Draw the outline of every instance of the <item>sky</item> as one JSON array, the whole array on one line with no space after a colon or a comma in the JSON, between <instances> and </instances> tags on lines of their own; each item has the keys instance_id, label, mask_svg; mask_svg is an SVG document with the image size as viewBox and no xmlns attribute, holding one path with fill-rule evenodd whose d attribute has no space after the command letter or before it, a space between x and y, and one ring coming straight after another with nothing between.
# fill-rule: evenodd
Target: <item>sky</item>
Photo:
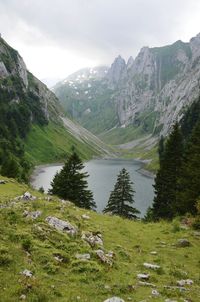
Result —
<instances>
[{"instance_id":1,"label":"sky","mask_svg":"<svg viewBox=\"0 0 200 302\"><path fill-rule=\"evenodd\" d=\"M111 65L114 60L119 54L127 60L130 56L135 57L143 46L147 46L151 47L167 45L179 40L186 42L196 35L200 32L200 0L194 0L75 0L0 0L0 31L3 37L13 48L17 49L23 58L29 70L40 79L52 83L58 80L63 79L68 75L84 67L93 67L99 65Z\"/></svg>"}]
</instances>

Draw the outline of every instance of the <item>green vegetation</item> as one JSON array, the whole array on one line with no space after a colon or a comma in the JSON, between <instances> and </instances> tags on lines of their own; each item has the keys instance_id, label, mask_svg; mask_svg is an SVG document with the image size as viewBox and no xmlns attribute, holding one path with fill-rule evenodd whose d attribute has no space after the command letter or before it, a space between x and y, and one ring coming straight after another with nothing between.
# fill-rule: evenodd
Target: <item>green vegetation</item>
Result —
<instances>
[{"instance_id":1,"label":"green vegetation","mask_svg":"<svg viewBox=\"0 0 200 302\"><path fill-rule=\"evenodd\" d=\"M114 215L118 215L125 218L131 219L135 219L137 218L137 214L141 213L140 212L132 206L134 202L133 196L135 192L132 187L133 183L130 180L130 176L126 169L124 167L120 172L117 178L116 185L115 183L114 189L111 193L106 207L103 212L106 213L111 213Z\"/></svg>"},{"instance_id":2,"label":"green vegetation","mask_svg":"<svg viewBox=\"0 0 200 302\"><path fill-rule=\"evenodd\" d=\"M93 209L97 207L93 199L93 194L88 188L88 184L86 179L89 175L85 172L81 172L84 166L81 160L73 149L73 153L70 155L61 171L55 175L53 180L51 183L52 188L50 189L50 193L59 196L59 197L67 200L71 200L75 205L79 207L89 209Z\"/></svg>"},{"instance_id":3,"label":"green vegetation","mask_svg":"<svg viewBox=\"0 0 200 302\"><path fill-rule=\"evenodd\" d=\"M89 159L94 155L99 155L92 147L90 144L83 143L70 134L63 126L51 122L47 125L42 127L36 126L38 125L33 125L25 141L25 149L26 155L29 160L35 164L56 162L63 161L67 155L71 154L71 149L73 145L82 159Z\"/></svg>"},{"instance_id":4,"label":"green vegetation","mask_svg":"<svg viewBox=\"0 0 200 302\"><path fill-rule=\"evenodd\" d=\"M60 302L87 301L102 302L112 296L119 296L126 301L140 301L144 300L162 302L168 299L179 301L186 300L198 302L200 293L199 258L199 238L191 228L182 228L181 222L177 220L172 224L166 222L152 223L135 222L115 216L109 216L78 208L68 202L62 203L55 197L48 201L45 195L32 191L25 184L18 184L15 180L6 179L8 183L0 185L0 202L8 207L1 207L0 216L0 300L6 302L14 302L19 301L21 296L25 294L27 302L39 301ZM104 252L113 251L113 265L102 263L97 256L95 251L98 247L91 248L81 237L81 232L87 232L102 233ZM78 234L72 238L65 232L59 231L50 226L45 219L49 216L54 216L65 221L69 221L73 225L78 227ZM11 204L12 199L22 194L28 190L38 198L34 201L24 200ZM145 272L150 274L148 282L154 284L156 288L140 285L136 274ZM177 287L177 280L192 279L194 284L184 286L187 290L182 290ZM34 220L25 216L23 211L41 211L41 216ZM191 243L189 247L181 248L176 246L177 240L181 238L187 238ZM160 270L151 270L144 267L144 262L160 265ZM84 254L88 252L91 256L90 260L85 260L76 259L76 254ZM27 277L20 273L27 269L33 273L33 277ZM152 296L152 289L155 289L161 294L157 297ZM85 213L91 218L86 220L81 217ZM150 253L156 251L156 256Z\"/></svg>"},{"instance_id":5,"label":"green vegetation","mask_svg":"<svg viewBox=\"0 0 200 302\"><path fill-rule=\"evenodd\" d=\"M182 204L178 205L177 200L177 195L178 185L179 179L181 175L181 171L183 148L183 139L181 131L177 122L173 127L173 128L171 133L164 147L161 139L159 151L160 151L160 166L155 179L155 196L152 209L154 219L156 220L161 218L170 219L180 214Z\"/></svg>"}]
</instances>

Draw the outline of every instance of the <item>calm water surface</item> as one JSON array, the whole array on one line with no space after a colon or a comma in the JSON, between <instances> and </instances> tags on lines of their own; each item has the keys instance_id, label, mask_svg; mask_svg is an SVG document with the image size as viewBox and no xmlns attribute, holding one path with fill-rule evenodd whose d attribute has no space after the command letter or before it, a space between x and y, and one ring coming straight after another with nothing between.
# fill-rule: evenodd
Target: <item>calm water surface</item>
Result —
<instances>
[{"instance_id":1,"label":"calm water surface","mask_svg":"<svg viewBox=\"0 0 200 302\"><path fill-rule=\"evenodd\" d=\"M89 189L93 192L94 198L97 205L97 211L101 212L106 205L109 198L110 192L114 187L119 171L123 168L125 168L129 171L131 179L134 183L135 197L135 207L141 211L141 217L145 214L147 208L151 205L154 196L152 184L154 183L153 178L147 177L139 173L138 171L141 167L141 163L133 160L108 159L106 160L102 159L100 160L91 160L84 164L85 166L84 171L87 171L89 173L88 182ZM56 172L62 168L62 165L57 164L48 166L38 167L35 171L32 178L32 185L37 189L42 186L47 192L50 187L50 184Z\"/></svg>"}]
</instances>

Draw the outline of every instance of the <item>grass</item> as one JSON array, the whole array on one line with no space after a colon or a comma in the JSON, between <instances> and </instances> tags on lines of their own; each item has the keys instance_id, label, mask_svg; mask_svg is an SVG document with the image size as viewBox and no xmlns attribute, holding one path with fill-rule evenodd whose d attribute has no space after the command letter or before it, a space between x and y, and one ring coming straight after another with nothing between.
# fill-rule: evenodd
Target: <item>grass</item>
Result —
<instances>
[{"instance_id":1,"label":"grass","mask_svg":"<svg viewBox=\"0 0 200 302\"><path fill-rule=\"evenodd\" d=\"M82 159L88 159L96 155L100 155L96 151L91 145L81 142L69 133L68 133L66 129L61 126L53 124L51 121L47 126L40 127L36 125L33 125L31 130L25 142L25 148L26 156L35 164L57 162L62 161L71 151L72 146L74 146Z\"/></svg>"},{"instance_id":2,"label":"grass","mask_svg":"<svg viewBox=\"0 0 200 302\"><path fill-rule=\"evenodd\" d=\"M145 131L141 128L143 127L135 127L131 125L124 128L116 128L109 131L101 134L100 136L99 134L100 139L101 139L106 143L110 145L117 145L127 143L136 139L141 138L146 135Z\"/></svg>"},{"instance_id":3,"label":"grass","mask_svg":"<svg viewBox=\"0 0 200 302\"><path fill-rule=\"evenodd\" d=\"M0 301L9 302L19 301L21 295L26 295L26 301L59 301L63 302L86 301L102 302L111 296L119 296L126 301L163 301L168 298L179 301L186 299L195 302L199 301L200 289L200 270L199 237L194 237L192 229L183 230L177 226L178 221L173 224L165 222L147 224L99 214L74 207L72 203L64 204L55 197L50 201L45 200L45 196L14 180L8 179L8 183L0 185L0 203L8 206L0 209L0 277L1 281L0 288ZM114 254L114 263L112 267L102 263L97 258L93 249L81 239L81 231L101 232L103 239L105 251L113 250ZM44 218L50 215L66 220L79 228L77 237L71 237L64 233L57 231L48 225ZM144 272L150 273L149 281L155 285L160 294L158 298L152 297L151 288L139 285L136 274ZM189 278L193 280L194 284L185 288L189 289L185 291L165 289L165 285L176 286L177 280ZM10 202L14 197L22 194L28 190L38 198L34 201L19 201L9 206ZM24 210L33 211L40 210L43 214L35 220L27 219L23 214ZM174 244L181 238L186 238L191 242L191 246L186 248L177 248ZM161 269L157 271L150 271L142 266L144 262L154 263L160 265ZM75 253L90 253L92 260L85 261L75 260ZM32 271L33 277L29 278L19 274L25 269ZM82 220L81 215L86 213L90 216L90 220ZM54 257L58 254L63 258L64 262L58 262ZM157 250L157 255L150 255L152 250Z\"/></svg>"}]
</instances>

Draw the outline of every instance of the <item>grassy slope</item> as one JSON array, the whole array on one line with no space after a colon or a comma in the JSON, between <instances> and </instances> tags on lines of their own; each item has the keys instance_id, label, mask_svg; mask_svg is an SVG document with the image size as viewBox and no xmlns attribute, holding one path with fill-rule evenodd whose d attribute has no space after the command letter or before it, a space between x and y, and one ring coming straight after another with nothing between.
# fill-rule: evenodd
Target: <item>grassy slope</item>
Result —
<instances>
[{"instance_id":1,"label":"grassy slope","mask_svg":"<svg viewBox=\"0 0 200 302\"><path fill-rule=\"evenodd\" d=\"M93 150L92 146L84 144L79 141L69 133L66 130L66 129L58 125L52 124L54 123L49 123L47 126L41 127L34 125L31 130L26 140L25 145L25 149L27 157L31 159L34 164L56 162L61 161L66 158L66 155L70 153L72 145L74 146L78 152L80 156L84 159L89 159L94 155L98 155L95 150Z\"/></svg>"},{"instance_id":2,"label":"grassy slope","mask_svg":"<svg viewBox=\"0 0 200 302\"><path fill-rule=\"evenodd\" d=\"M183 302L183 298L195 302L199 302L200 288L200 278L199 237L195 237L192 230L178 230L177 226L163 222L155 224L145 224L141 222L133 222L116 217L111 217L89 212L90 220L82 220L81 215L87 211L76 208L72 204L64 205L55 198L51 201L44 200L44 196L36 192L32 193L41 198L33 202L17 202L14 206L0 209L0 230L0 277L1 281L0 290L0 301L9 302L17 302L22 294L26 294L26 301L57 301L70 302L78 301L101 302L114 295L120 296L126 301L163 301L168 298ZM101 263L96 257L93 249L81 239L81 231L101 231L103 238L105 251L111 250L115 253L114 266L110 267ZM70 222L79 228L79 234L74 238L53 229L44 220L49 214ZM0 203L9 203L12 198L23 193L28 189L25 185L10 180L6 185L0 185ZM150 272L150 282L155 284L160 296L156 298L151 295L151 287L139 286L137 278L137 273ZM191 278L195 283L191 286L185 291L164 289L164 285L176 285L177 280ZM23 216L24 210L42 210L42 215L34 221ZM192 245L186 248L177 248L174 244L180 238L188 238ZM158 263L162 267L157 272L143 268L143 262ZM77 253L91 253L91 261L79 261L73 256ZM26 278L19 273L27 268L33 272L35 278ZM54 254L59 254L66 258L66 263L60 263L54 259ZM155 249L158 253L155 257L149 253ZM29 250L28 254L25 249Z\"/></svg>"}]
</instances>

